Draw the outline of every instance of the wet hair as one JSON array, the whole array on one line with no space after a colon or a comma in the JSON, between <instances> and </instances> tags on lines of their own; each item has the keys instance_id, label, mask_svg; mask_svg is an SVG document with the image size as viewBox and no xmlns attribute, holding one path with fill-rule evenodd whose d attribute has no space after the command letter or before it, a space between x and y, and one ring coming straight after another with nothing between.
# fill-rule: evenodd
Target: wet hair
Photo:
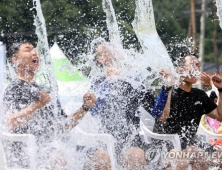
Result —
<instances>
[{"instance_id":1,"label":"wet hair","mask_svg":"<svg viewBox=\"0 0 222 170\"><path fill-rule=\"evenodd\" d=\"M91 44L91 53L94 57L93 56L93 61L94 61L97 67L101 68L104 66L102 64L98 62L97 55L98 47L104 43L105 43L105 40L102 38L98 38L94 40Z\"/></svg>"},{"instance_id":2,"label":"wet hair","mask_svg":"<svg viewBox=\"0 0 222 170\"><path fill-rule=\"evenodd\" d=\"M91 42L91 53L92 55L96 55L97 51L99 46L106 42L105 39L104 39L100 37L96 39Z\"/></svg>"},{"instance_id":3,"label":"wet hair","mask_svg":"<svg viewBox=\"0 0 222 170\"><path fill-rule=\"evenodd\" d=\"M210 97L210 98L213 102L215 98L219 98L218 97L214 91L212 91L209 97Z\"/></svg>"},{"instance_id":4,"label":"wet hair","mask_svg":"<svg viewBox=\"0 0 222 170\"><path fill-rule=\"evenodd\" d=\"M8 61L11 65L12 63L12 57L14 57L14 56L19 50L20 46L24 44L28 44L33 45L29 42L27 41L23 41L21 42L17 42L12 44L9 49L8 52L7 59L7 63Z\"/></svg>"},{"instance_id":5,"label":"wet hair","mask_svg":"<svg viewBox=\"0 0 222 170\"><path fill-rule=\"evenodd\" d=\"M193 56L197 57L195 53L194 52L186 51L182 51L184 52L180 53L180 57L179 58L176 62L176 65L179 67L184 67L185 61L186 63L185 57L188 56Z\"/></svg>"}]
</instances>

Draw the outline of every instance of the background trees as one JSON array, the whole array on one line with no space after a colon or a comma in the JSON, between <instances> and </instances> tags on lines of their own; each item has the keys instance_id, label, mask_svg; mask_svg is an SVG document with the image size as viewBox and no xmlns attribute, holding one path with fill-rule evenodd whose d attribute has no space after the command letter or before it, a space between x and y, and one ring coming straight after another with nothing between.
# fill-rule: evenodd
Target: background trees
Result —
<instances>
[{"instance_id":1,"label":"background trees","mask_svg":"<svg viewBox=\"0 0 222 170\"><path fill-rule=\"evenodd\" d=\"M78 61L77 54L82 53L88 50L91 40L98 36L102 36L108 39L105 21L105 14L102 9L102 0L42 0L41 2L47 26L48 38L51 46L56 39L57 42L69 58L73 61ZM35 13L32 0L18 0L14 1L8 0L0 0L0 40L8 46L13 42L23 39L26 39L32 42L36 42L37 38L35 34L35 27L33 24L33 17ZM163 0L155 0L153 2L156 21L157 30L165 45L176 44L188 36L190 19L190 0ZM113 4L115 9L125 47L131 47L140 48L131 24L134 18L135 4L135 0L113 0ZM213 2L207 4L206 30L205 49L205 53L204 62L214 62L214 47L215 39L213 39L215 28L217 31L216 41L219 50L222 46L222 38L221 34L222 30L218 25L217 29L214 25L213 6ZM200 31L200 12L197 11L201 9L201 0L195 0L196 14L197 40L197 46L199 41ZM219 62L222 62L221 52L219 51Z\"/></svg>"}]
</instances>

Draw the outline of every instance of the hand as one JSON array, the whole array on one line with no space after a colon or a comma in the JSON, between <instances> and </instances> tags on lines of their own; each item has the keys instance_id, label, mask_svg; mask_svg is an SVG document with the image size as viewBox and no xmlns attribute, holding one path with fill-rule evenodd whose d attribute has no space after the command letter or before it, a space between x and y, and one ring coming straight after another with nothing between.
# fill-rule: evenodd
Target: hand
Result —
<instances>
[{"instance_id":1,"label":"hand","mask_svg":"<svg viewBox=\"0 0 222 170\"><path fill-rule=\"evenodd\" d=\"M204 85L208 85L212 86L213 84L211 77L206 73L204 72L205 73L201 73L200 76L201 83Z\"/></svg>"},{"instance_id":2,"label":"hand","mask_svg":"<svg viewBox=\"0 0 222 170\"><path fill-rule=\"evenodd\" d=\"M89 109L91 109L95 103L96 101L96 97L94 93L88 92L83 96L84 105Z\"/></svg>"},{"instance_id":3,"label":"hand","mask_svg":"<svg viewBox=\"0 0 222 170\"><path fill-rule=\"evenodd\" d=\"M41 108L45 106L45 105L51 101L51 98L49 93L45 91L40 91L42 92L39 92L38 97L38 101L37 101L39 109L40 108Z\"/></svg>"},{"instance_id":4,"label":"hand","mask_svg":"<svg viewBox=\"0 0 222 170\"><path fill-rule=\"evenodd\" d=\"M165 84L166 86L170 86L174 85L175 81L175 78L172 73L169 69L163 69L159 72L160 76L160 77Z\"/></svg>"},{"instance_id":5,"label":"hand","mask_svg":"<svg viewBox=\"0 0 222 170\"><path fill-rule=\"evenodd\" d=\"M109 67L107 70L109 76L114 75L119 75L120 74L120 70L114 67Z\"/></svg>"},{"instance_id":6,"label":"hand","mask_svg":"<svg viewBox=\"0 0 222 170\"><path fill-rule=\"evenodd\" d=\"M164 77L172 76L172 72L168 69L161 69L160 73L159 73L161 77L165 78Z\"/></svg>"},{"instance_id":7,"label":"hand","mask_svg":"<svg viewBox=\"0 0 222 170\"><path fill-rule=\"evenodd\" d=\"M212 78L213 84L218 88L222 88L222 77L218 75L214 75Z\"/></svg>"}]
</instances>

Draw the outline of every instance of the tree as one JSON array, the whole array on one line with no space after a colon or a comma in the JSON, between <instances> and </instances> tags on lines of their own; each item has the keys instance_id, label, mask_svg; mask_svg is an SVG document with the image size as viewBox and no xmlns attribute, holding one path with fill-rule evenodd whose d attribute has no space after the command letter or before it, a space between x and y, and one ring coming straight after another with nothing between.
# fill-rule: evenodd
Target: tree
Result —
<instances>
[{"instance_id":1,"label":"tree","mask_svg":"<svg viewBox=\"0 0 222 170\"><path fill-rule=\"evenodd\" d=\"M50 0L41 0L43 12L46 22L49 43L52 45L55 39L65 53L73 62L78 61L77 57L79 53L83 53L89 51L91 40L99 36L101 36L108 40L108 34L105 21L105 14L102 8L102 0L93 1L83 0L58 0L54 1ZM35 34L35 27L33 23L35 13L32 0L15 0L17 1L0 0L0 31L1 29L0 40L10 46L11 42L27 39L33 43L36 42L37 38ZM169 0L155 0L153 3L157 30L165 45L170 47L171 44L179 44L183 39L187 37L187 29L189 26L190 1L176 0L175 1ZM112 0L117 17L123 41L125 48L134 47L138 49L141 48L139 44L131 24L134 18L135 8L135 0ZM214 54L212 50L213 46L212 40L213 34L213 22L212 24L213 15L209 15L206 19L205 61L214 61ZM200 14L196 13L197 29L197 42L199 38L200 24L199 22ZM218 48L222 47L221 28L218 28ZM196 9L200 9L200 0L196 0Z\"/></svg>"}]
</instances>

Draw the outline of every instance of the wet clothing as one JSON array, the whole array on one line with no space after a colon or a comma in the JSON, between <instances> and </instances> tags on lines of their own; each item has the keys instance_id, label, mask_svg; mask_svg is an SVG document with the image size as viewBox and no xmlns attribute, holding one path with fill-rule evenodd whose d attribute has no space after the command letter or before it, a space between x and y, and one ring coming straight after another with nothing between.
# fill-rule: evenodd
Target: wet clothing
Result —
<instances>
[{"instance_id":1,"label":"wet clothing","mask_svg":"<svg viewBox=\"0 0 222 170\"><path fill-rule=\"evenodd\" d=\"M164 109L167 102L168 95L171 88L168 88L162 87L162 89L158 96L157 97L155 101L154 105L149 111L150 115L154 118L158 119L160 118L162 114Z\"/></svg>"},{"instance_id":2,"label":"wet clothing","mask_svg":"<svg viewBox=\"0 0 222 170\"><path fill-rule=\"evenodd\" d=\"M160 121L156 120L154 127L154 132L162 134L178 134L180 138L181 142L181 146L183 150L184 149L188 146L197 144L196 143L195 136L200 123L201 117L203 114L207 114L217 108L217 105L209 98L205 92L201 90L196 88L192 88L190 92L187 92L179 88L175 89L173 87L171 99L170 112L169 116L165 122Z\"/></svg>"},{"instance_id":3,"label":"wet clothing","mask_svg":"<svg viewBox=\"0 0 222 170\"><path fill-rule=\"evenodd\" d=\"M139 89L134 89L129 83L122 80L116 80L115 82L111 82L104 77L102 77L93 82L92 88L98 97L96 102L94 106L91 110L91 114L95 116L96 114L100 118L103 128L100 130L104 133L108 133L113 135L117 143L115 147L117 155L122 155L123 150L130 147L130 146L141 147L143 144L139 136L139 132L138 130L140 122L140 119L138 111L139 105L143 107L147 110L154 105L154 98L150 91L146 91L143 87L137 88ZM118 160L122 158L119 156Z\"/></svg>"},{"instance_id":4,"label":"wet clothing","mask_svg":"<svg viewBox=\"0 0 222 170\"><path fill-rule=\"evenodd\" d=\"M64 122L68 121L67 117L62 110L59 102L57 102L58 113L55 116L53 112L55 107L50 103L46 105L46 106L42 108L37 110L32 116L30 116L29 120L20 127L13 131L9 130L6 126L6 131L16 134L32 134L36 137L36 141L39 148L45 146L54 140L55 136L54 136L57 131L60 127L58 126L60 122ZM6 88L4 96L4 108L6 115L19 112L21 110L27 108L31 104L37 101L38 93L41 91L46 90L36 84L32 84L20 79L16 79ZM28 167L28 163L29 163L26 159L25 153L23 151L24 143L20 142L5 142L6 148L8 155L14 163L11 163L17 166L18 163L22 167Z\"/></svg>"}]
</instances>

